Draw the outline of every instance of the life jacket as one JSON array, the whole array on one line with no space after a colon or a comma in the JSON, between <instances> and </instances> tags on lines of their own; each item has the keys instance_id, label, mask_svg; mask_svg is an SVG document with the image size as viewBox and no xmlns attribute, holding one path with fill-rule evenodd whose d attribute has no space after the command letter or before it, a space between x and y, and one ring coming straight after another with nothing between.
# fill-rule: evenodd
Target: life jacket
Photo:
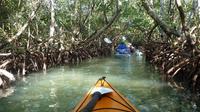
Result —
<instances>
[{"instance_id":1,"label":"life jacket","mask_svg":"<svg viewBox=\"0 0 200 112\"><path fill-rule=\"evenodd\" d=\"M120 54L126 54L130 53L130 49L125 45L127 44L121 43L117 46L116 51Z\"/></svg>"}]
</instances>

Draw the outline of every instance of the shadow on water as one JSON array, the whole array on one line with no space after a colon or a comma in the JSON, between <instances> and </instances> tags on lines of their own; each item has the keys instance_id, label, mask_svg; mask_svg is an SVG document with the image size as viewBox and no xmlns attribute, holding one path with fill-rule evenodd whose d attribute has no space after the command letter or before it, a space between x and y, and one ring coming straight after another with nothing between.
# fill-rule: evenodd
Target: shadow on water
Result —
<instances>
[{"instance_id":1,"label":"shadow on water","mask_svg":"<svg viewBox=\"0 0 200 112\"><path fill-rule=\"evenodd\" d=\"M137 108L143 112L192 112L191 104L183 101L179 98L180 94L177 94L176 91L171 88L165 83L160 80L158 73L149 66L142 57L132 56L128 58L117 58L113 57L100 59L94 59L75 66L65 66L49 69L46 75L42 73L35 73L22 80L17 82L14 88L15 92L11 95L7 97L0 99L0 106L1 104L0 112L64 112L68 112L72 110L75 105L79 102L82 97L90 88L95 83L98 78L102 76L106 76L108 81L125 96L133 103L135 104Z\"/></svg>"}]
</instances>

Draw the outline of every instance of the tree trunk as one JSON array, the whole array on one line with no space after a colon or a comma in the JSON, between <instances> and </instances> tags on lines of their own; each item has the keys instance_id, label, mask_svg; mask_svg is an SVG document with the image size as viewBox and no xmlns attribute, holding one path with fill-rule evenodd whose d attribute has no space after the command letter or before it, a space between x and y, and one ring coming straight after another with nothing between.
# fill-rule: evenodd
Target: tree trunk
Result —
<instances>
[{"instance_id":1,"label":"tree trunk","mask_svg":"<svg viewBox=\"0 0 200 112\"><path fill-rule=\"evenodd\" d=\"M198 0L197 10L199 18L200 18L200 0Z\"/></svg>"},{"instance_id":2,"label":"tree trunk","mask_svg":"<svg viewBox=\"0 0 200 112\"><path fill-rule=\"evenodd\" d=\"M187 25L190 26L192 24L191 21L193 17L195 14L197 8L197 4L196 0L193 0L192 6L192 10L190 12Z\"/></svg>"},{"instance_id":3,"label":"tree trunk","mask_svg":"<svg viewBox=\"0 0 200 112\"><path fill-rule=\"evenodd\" d=\"M174 29L173 29L168 26L167 25L167 24L160 19L155 13L151 7L147 4L145 0L140 0L142 1L142 5L145 9L147 12L150 17L151 15L152 20L153 18L154 20L163 30L167 35L171 35L172 34L179 37L180 35L180 33Z\"/></svg>"},{"instance_id":4,"label":"tree trunk","mask_svg":"<svg viewBox=\"0 0 200 112\"><path fill-rule=\"evenodd\" d=\"M92 33L87 40L87 42L89 42L98 37L106 30L109 28L118 17L121 11L121 9L119 9L119 7L118 0L116 0L116 9L115 14L110 20L109 22L108 20L108 24L107 24L100 29L96 32Z\"/></svg>"},{"instance_id":5,"label":"tree trunk","mask_svg":"<svg viewBox=\"0 0 200 112\"><path fill-rule=\"evenodd\" d=\"M180 0L176 0L176 4L179 11L179 13L182 25L182 31L184 31L188 28L186 28L185 17L184 11Z\"/></svg>"},{"instance_id":6,"label":"tree trunk","mask_svg":"<svg viewBox=\"0 0 200 112\"><path fill-rule=\"evenodd\" d=\"M160 0L160 15L161 21L163 19L164 11L164 4L165 0ZM163 32L164 33L162 29L159 27L159 31L162 39L163 39L163 34L164 36Z\"/></svg>"},{"instance_id":7,"label":"tree trunk","mask_svg":"<svg viewBox=\"0 0 200 112\"><path fill-rule=\"evenodd\" d=\"M55 1L54 0L50 0L50 5L51 17L51 21L50 30L49 37L50 37L54 36L55 30L55 24L56 26L55 17L55 9L54 11Z\"/></svg>"},{"instance_id":8,"label":"tree trunk","mask_svg":"<svg viewBox=\"0 0 200 112\"><path fill-rule=\"evenodd\" d=\"M189 32L189 28L186 26L185 17L184 11L180 0L176 0L176 4L178 9L181 20L182 26L182 31L184 32L186 39L187 46L190 50L193 49L194 45L192 45L192 41L191 36Z\"/></svg>"}]
</instances>

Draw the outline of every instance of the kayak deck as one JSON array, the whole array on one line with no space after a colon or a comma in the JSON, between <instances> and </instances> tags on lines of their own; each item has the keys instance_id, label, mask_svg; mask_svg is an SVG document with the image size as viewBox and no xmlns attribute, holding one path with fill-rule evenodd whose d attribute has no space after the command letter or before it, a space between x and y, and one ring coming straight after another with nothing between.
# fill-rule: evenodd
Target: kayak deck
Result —
<instances>
[{"instance_id":1,"label":"kayak deck","mask_svg":"<svg viewBox=\"0 0 200 112\"><path fill-rule=\"evenodd\" d=\"M104 87L109 88L113 90L113 92L106 94L103 95L98 101L92 111L95 112L139 112L134 105L133 105L124 97L115 89L113 88L111 84L108 83L105 79L106 78L102 78L98 80L93 88L90 89L90 90L80 102L76 107L75 106L74 112L81 112L86 106L90 101L92 98L92 90L98 87Z\"/></svg>"}]
</instances>

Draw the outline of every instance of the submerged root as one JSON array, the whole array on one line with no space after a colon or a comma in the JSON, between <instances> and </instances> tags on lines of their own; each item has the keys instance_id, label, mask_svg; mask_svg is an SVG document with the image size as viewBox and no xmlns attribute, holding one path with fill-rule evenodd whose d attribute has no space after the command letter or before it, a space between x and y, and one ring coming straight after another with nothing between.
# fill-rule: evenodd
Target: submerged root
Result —
<instances>
[{"instance_id":1,"label":"submerged root","mask_svg":"<svg viewBox=\"0 0 200 112\"><path fill-rule=\"evenodd\" d=\"M60 50L60 48L54 48L43 46L42 47L40 51L35 48L30 49L23 52L19 52L9 53L9 55L1 55L0 64L0 88L5 88L9 87L11 81L14 81L16 76L22 76L26 75L31 72L41 71L42 70L45 72L48 68L59 65L70 64L76 64L81 62L84 60L99 56L107 56L111 54L111 48L108 46L97 46L97 43L93 42L90 46L85 46L87 47L81 46L74 46L70 49L64 49ZM16 74L15 76L12 74Z\"/></svg>"},{"instance_id":2,"label":"submerged root","mask_svg":"<svg viewBox=\"0 0 200 112\"><path fill-rule=\"evenodd\" d=\"M160 71L163 71L166 76L167 80L172 80L176 81L176 85L173 86L179 88L184 88L184 90L189 90L193 93L200 93L200 88L199 84L200 80L200 69L199 71L200 63L200 53L197 49L187 50L189 49L174 46L167 43L150 43L146 45L145 49L146 55L146 59L151 63L155 65L159 68Z\"/></svg>"}]
</instances>

